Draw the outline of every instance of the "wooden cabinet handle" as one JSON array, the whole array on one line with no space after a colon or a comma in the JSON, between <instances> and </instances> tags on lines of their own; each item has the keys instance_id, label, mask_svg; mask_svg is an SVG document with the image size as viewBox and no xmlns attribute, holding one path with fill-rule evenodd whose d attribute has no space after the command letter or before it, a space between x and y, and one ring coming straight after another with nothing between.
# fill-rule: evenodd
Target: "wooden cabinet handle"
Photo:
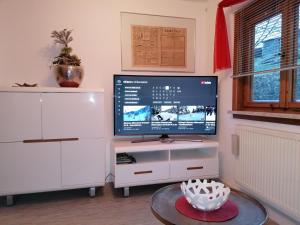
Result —
<instances>
[{"instance_id":1,"label":"wooden cabinet handle","mask_svg":"<svg viewBox=\"0 0 300 225\"><path fill-rule=\"evenodd\" d=\"M198 170L203 169L203 166L198 166L200 167L187 167L187 170Z\"/></svg>"},{"instance_id":2,"label":"wooden cabinet handle","mask_svg":"<svg viewBox=\"0 0 300 225\"><path fill-rule=\"evenodd\" d=\"M152 170L148 170L150 171L142 171L134 172L135 175L146 174L152 173Z\"/></svg>"},{"instance_id":3,"label":"wooden cabinet handle","mask_svg":"<svg viewBox=\"0 0 300 225\"><path fill-rule=\"evenodd\" d=\"M23 143L38 143L51 142L55 142L70 141L77 141L80 139L78 138L62 138L58 139L37 139L27 140L23 140Z\"/></svg>"}]
</instances>

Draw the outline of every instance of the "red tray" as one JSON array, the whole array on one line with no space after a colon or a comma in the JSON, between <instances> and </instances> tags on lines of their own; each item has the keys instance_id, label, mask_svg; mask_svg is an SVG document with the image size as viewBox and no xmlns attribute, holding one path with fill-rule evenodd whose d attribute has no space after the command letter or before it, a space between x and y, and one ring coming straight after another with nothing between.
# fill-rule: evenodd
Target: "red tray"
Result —
<instances>
[{"instance_id":1,"label":"red tray","mask_svg":"<svg viewBox=\"0 0 300 225\"><path fill-rule=\"evenodd\" d=\"M227 202L220 208L216 210L212 211L204 211L193 208L192 205L189 204L184 196L182 196L176 200L175 206L178 211L185 216L196 220L208 222L222 222L227 221L237 216L239 212L239 210L236 204L231 200L227 200Z\"/></svg>"}]
</instances>

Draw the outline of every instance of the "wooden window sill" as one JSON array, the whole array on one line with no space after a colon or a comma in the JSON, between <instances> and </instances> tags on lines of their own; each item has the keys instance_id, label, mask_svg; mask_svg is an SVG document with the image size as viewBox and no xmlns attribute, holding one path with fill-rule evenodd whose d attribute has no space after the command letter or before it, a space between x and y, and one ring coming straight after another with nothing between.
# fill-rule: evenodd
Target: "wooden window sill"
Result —
<instances>
[{"instance_id":1,"label":"wooden window sill","mask_svg":"<svg viewBox=\"0 0 300 225\"><path fill-rule=\"evenodd\" d=\"M285 124L296 125L300 125L300 114L296 114L278 113L261 112L245 111L228 111L228 113L233 114L233 118L240 119L253 120L267 122L280 123Z\"/></svg>"}]
</instances>

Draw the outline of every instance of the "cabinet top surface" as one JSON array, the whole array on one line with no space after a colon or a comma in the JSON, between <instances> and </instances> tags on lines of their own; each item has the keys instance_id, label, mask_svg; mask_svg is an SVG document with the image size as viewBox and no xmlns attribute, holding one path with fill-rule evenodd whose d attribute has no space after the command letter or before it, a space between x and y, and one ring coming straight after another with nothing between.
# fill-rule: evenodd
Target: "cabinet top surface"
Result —
<instances>
[{"instance_id":1,"label":"cabinet top surface","mask_svg":"<svg viewBox=\"0 0 300 225\"><path fill-rule=\"evenodd\" d=\"M34 92L40 93L38 92L47 93L80 93L93 92L97 92L101 93L105 91L104 90L100 88L91 89L89 88L71 88L53 87L0 87L0 92Z\"/></svg>"},{"instance_id":2,"label":"cabinet top surface","mask_svg":"<svg viewBox=\"0 0 300 225\"><path fill-rule=\"evenodd\" d=\"M114 148L116 152L128 151L128 152L133 151L137 151L158 150L162 150L177 149L196 148L217 147L218 147L218 142L210 140L198 141L200 140L188 140L190 141L175 140L174 142L168 143L162 143L159 141L146 142L136 143L132 143L131 141L125 140L127 141L119 140L114 140Z\"/></svg>"}]
</instances>

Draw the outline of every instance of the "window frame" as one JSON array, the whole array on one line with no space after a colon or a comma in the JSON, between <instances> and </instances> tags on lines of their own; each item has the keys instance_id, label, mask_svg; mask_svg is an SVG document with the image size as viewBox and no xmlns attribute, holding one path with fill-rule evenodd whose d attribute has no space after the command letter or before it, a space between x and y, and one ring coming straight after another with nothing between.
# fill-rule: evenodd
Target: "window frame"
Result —
<instances>
[{"instance_id":1,"label":"window frame","mask_svg":"<svg viewBox=\"0 0 300 225\"><path fill-rule=\"evenodd\" d=\"M252 57L254 53L253 42L254 35L243 36L243 27L251 27L254 33L256 24L278 14L282 14L282 35L281 48L281 52L286 53L282 56L280 65L281 69L285 65L289 65L289 62L295 62L297 59L298 34L299 30L294 28L299 24L299 14L300 0L283 0L275 9L268 9L268 11L261 11L257 10L257 6L263 8L268 5L272 4L272 0L261 0L255 2L238 12L235 16L234 31L235 29L234 40L234 61L233 74L236 75L243 69L241 64L238 59L242 57L246 63L243 65L249 72L254 65ZM251 84L252 86L252 76L248 76L237 78L233 78L232 100L232 111L256 111L279 113L283 113L300 114L300 102L293 101L295 90L294 82L297 74L297 70L287 70L285 71L280 71L280 85L279 102L258 102L252 101ZM252 17L247 22L243 21L240 27L240 17L247 16ZM248 51L244 52L246 55L240 55L241 49L245 46L251 46ZM287 49L287 45L292 43L294 51L287 53ZM294 4L292 9L287 7L291 4ZM291 17L293 22L288 22ZM292 10L294 13L290 14Z\"/></svg>"}]
</instances>

